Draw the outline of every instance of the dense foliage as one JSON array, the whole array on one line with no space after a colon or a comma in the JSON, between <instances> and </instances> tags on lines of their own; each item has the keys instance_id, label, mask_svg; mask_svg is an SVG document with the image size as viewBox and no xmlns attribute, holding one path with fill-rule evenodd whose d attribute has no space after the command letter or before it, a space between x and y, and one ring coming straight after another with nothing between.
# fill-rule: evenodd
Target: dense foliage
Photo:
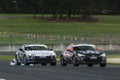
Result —
<instances>
[{"instance_id":1,"label":"dense foliage","mask_svg":"<svg viewBox=\"0 0 120 80\"><path fill-rule=\"evenodd\" d=\"M79 16L86 17L90 17L90 15L95 14L115 14L119 15L120 13L120 0L0 0L0 13L26 13L43 14L52 14L54 18L55 17L64 17L62 16L67 15L67 17L71 17L77 15L77 17Z\"/></svg>"}]
</instances>

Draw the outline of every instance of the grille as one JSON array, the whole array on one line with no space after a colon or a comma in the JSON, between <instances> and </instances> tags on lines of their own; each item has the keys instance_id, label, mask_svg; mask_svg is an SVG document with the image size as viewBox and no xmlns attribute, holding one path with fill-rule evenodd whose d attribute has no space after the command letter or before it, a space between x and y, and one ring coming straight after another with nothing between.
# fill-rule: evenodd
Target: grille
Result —
<instances>
[{"instance_id":1,"label":"grille","mask_svg":"<svg viewBox=\"0 0 120 80\"><path fill-rule=\"evenodd\" d=\"M85 60L85 62L90 62L94 63L101 62L102 58L101 60L101 57L97 57L97 59L90 59L90 57L86 57Z\"/></svg>"},{"instance_id":2,"label":"grille","mask_svg":"<svg viewBox=\"0 0 120 80\"><path fill-rule=\"evenodd\" d=\"M35 59L36 62L45 62L51 60L51 57L50 56L42 57L36 56Z\"/></svg>"},{"instance_id":3,"label":"grille","mask_svg":"<svg viewBox=\"0 0 120 80\"><path fill-rule=\"evenodd\" d=\"M91 56L99 57L101 55L99 54L86 54L86 57L93 57Z\"/></svg>"}]
</instances>

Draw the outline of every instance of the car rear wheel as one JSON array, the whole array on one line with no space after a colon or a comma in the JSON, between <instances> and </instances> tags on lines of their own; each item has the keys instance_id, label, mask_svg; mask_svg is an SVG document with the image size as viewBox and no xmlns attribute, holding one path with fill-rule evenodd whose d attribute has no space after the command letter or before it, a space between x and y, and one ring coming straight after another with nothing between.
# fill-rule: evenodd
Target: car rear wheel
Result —
<instances>
[{"instance_id":1,"label":"car rear wheel","mask_svg":"<svg viewBox=\"0 0 120 80\"><path fill-rule=\"evenodd\" d=\"M100 64L100 67L106 67L106 64Z\"/></svg>"}]
</instances>

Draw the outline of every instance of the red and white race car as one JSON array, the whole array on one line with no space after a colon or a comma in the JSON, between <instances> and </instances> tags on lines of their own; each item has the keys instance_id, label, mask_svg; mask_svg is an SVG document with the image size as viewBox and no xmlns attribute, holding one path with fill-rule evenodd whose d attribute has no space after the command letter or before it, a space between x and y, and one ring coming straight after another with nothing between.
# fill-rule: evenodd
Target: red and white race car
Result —
<instances>
[{"instance_id":1,"label":"red and white race car","mask_svg":"<svg viewBox=\"0 0 120 80\"><path fill-rule=\"evenodd\" d=\"M106 60L107 60L105 52L103 52L99 47L98 49L95 45L91 44L81 44L73 45L75 44L70 44L65 51L61 54L60 59L60 63L62 66L66 66L68 64L73 64L75 66L79 66L79 64L86 64L89 66L87 67L91 67L95 64L99 64L101 67L105 67L106 65Z\"/></svg>"}]
</instances>

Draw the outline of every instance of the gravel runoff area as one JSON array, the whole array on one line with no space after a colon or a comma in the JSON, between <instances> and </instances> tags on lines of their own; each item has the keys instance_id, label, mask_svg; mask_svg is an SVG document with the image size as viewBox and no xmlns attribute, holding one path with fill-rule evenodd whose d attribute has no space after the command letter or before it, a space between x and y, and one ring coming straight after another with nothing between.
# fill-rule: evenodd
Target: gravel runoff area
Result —
<instances>
[{"instance_id":1,"label":"gravel runoff area","mask_svg":"<svg viewBox=\"0 0 120 80\"><path fill-rule=\"evenodd\" d=\"M108 58L107 61L109 63L120 63L120 58Z\"/></svg>"}]
</instances>

